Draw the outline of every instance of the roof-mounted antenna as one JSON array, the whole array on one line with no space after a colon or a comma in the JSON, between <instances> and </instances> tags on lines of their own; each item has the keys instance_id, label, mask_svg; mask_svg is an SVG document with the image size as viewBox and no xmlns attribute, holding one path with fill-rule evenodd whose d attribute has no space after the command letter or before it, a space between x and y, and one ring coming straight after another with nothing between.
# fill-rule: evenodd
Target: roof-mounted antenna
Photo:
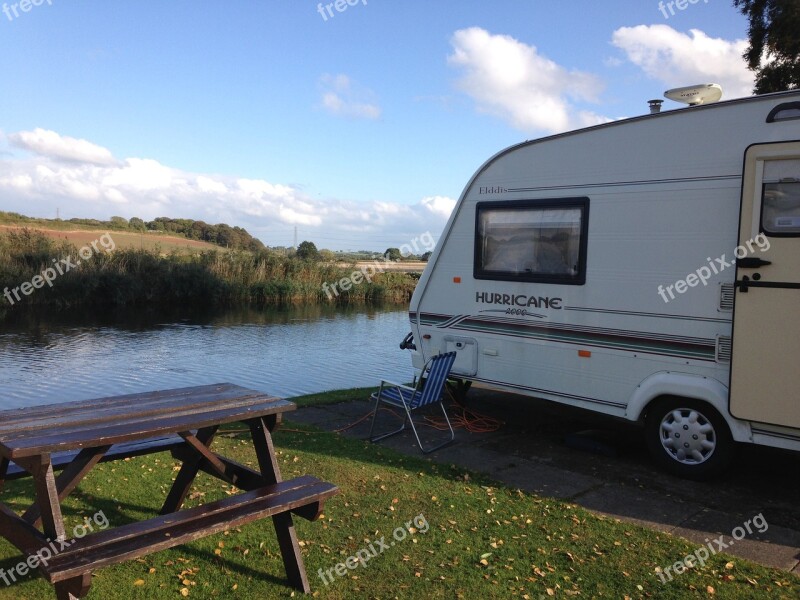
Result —
<instances>
[{"instance_id":1,"label":"roof-mounted antenna","mask_svg":"<svg viewBox=\"0 0 800 600\"><path fill-rule=\"evenodd\" d=\"M714 103L721 99L723 91L721 85L712 83L710 84L703 84L672 89L665 92L665 97L671 100L687 104L691 106Z\"/></svg>"}]
</instances>

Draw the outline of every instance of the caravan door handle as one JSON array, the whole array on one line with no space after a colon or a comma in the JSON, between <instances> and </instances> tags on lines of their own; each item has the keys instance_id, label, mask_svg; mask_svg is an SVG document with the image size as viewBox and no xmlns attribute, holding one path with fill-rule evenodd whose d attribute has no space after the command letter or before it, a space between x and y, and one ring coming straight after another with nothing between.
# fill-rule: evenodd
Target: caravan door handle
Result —
<instances>
[{"instance_id":1,"label":"caravan door handle","mask_svg":"<svg viewBox=\"0 0 800 600\"><path fill-rule=\"evenodd\" d=\"M767 261L757 257L748 257L736 259L737 267L742 268L750 269L751 268L758 268L763 266L772 265L771 261Z\"/></svg>"}]
</instances>

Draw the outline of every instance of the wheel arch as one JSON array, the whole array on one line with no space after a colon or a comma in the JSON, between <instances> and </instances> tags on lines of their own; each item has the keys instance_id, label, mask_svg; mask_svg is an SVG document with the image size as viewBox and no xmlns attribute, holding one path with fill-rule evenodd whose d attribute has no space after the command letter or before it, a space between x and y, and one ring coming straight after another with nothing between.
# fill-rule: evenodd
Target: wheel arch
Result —
<instances>
[{"instance_id":1,"label":"wheel arch","mask_svg":"<svg viewBox=\"0 0 800 600\"><path fill-rule=\"evenodd\" d=\"M643 421L648 408L657 400L667 397L680 397L698 400L706 403L713 407L726 422L734 440L738 442L752 442L752 434L749 422L738 420L730 415L728 409L728 387L714 378L690 374L662 371L651 375L639 384L628 402L625 417L633 421Z\"/></svg>"}]
</instances>

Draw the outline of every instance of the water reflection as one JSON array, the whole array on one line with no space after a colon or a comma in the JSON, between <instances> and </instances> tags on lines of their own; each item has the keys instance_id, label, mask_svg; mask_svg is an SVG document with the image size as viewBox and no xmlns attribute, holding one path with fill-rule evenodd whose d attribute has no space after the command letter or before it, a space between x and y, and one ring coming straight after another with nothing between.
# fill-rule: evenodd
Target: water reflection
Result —
<instances>
[{"instance_id":1,"label":"water reflection","mask_svg":"<svg viewBox=\"0 0 800 600\"><path fill-rule=\"evenodd\" d=\"M409 356L397 346L409 328L406 310L334 309L317 305L279 309L252 310L246 309L213 313L160 313L137 311L113 314L68 313L56 319L40 314L23 314L15 322L5 323L0 338L0 409L168 388L228 381L281 396L291 396L337 388L374 386L382 378L408 381L412 376Z\"/></svg>"}]
</instances>

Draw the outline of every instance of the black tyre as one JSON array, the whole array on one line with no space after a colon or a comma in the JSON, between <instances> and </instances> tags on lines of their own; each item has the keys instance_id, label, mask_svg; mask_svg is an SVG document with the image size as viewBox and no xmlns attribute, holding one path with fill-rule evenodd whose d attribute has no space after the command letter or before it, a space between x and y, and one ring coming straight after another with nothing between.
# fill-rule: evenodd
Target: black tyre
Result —
<instances>
[{"instance_id":1,"label":"black tyre","mask_svg":"<svg viewBox=\"0 0 800 600\"><path fill-rule=\"evenodd\" d=\"M648 409L645 424L646 441L650 452L655 460L663 469L679 477L696 480L705 480L721 474L733 459L734 445L731 434L726 422L712 406L699 400L674 397L658 399Z\"/></svg>"}]
</instances>

